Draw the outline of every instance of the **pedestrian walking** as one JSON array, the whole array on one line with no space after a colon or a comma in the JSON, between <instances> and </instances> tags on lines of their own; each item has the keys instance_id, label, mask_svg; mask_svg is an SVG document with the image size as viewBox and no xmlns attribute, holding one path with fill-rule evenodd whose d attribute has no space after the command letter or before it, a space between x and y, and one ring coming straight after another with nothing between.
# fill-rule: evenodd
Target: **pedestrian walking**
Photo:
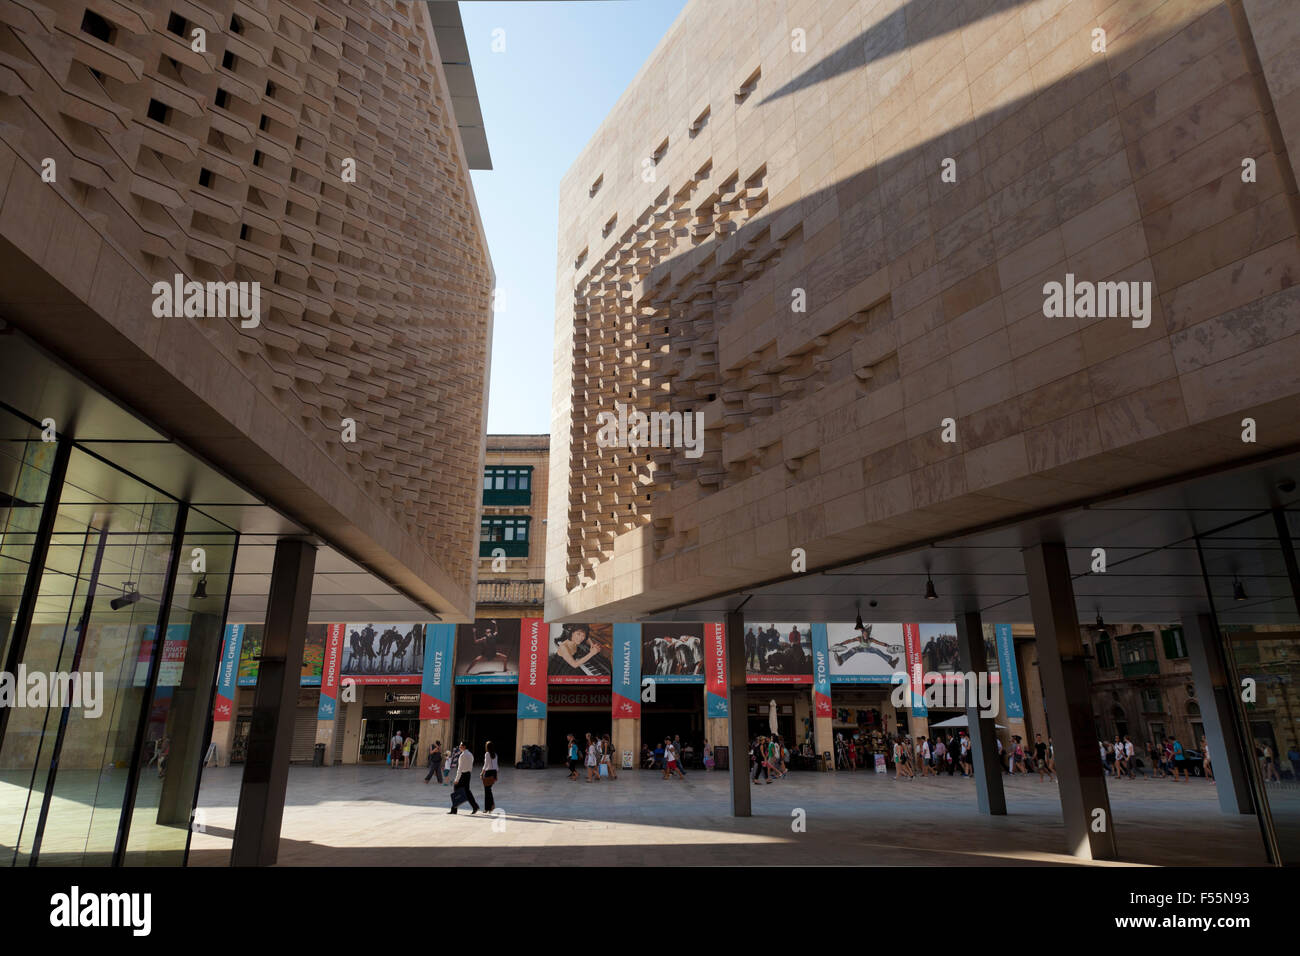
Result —
<instances>
[{"instance_id":1,"label":"pedestrian walking","mask_svg":"<svg viewBox=\"0 0 1300 956\"><path fill-rule=\"evenodd\" d=\"M598 756L596 743L591 734L587 733L585 736L586 742L585 765L587 769L587 782L599 782L598 767Z\"/></svg>"},{"instance_id":2,"label":"pedestrian walking","mask_svg":"<svg viewBox=\"0 0 1300 956\"><path fill-rule=\"evenodd\" d=\"M495 807L492 787L497 783L499 770L498 757L491 740L485 742L485 752L483 766L480 776L484 789L485 798L483 808L486 813L492 813Z\"/></svg>"},{"instance_id":3,"label":"pedestrian walking","mask_svg":"<svg viewBox=\"0 0 1300 956\"><path fill-rule=\"evenodd\" d=\"M428 762L429 771L425 779L426 785L432 777L437 776L439 784L443 784L442 766L443 756L440 746L440 742L436 741L430 746L427 760Z\"/></svg>"},{"instance_id":4,"label":"pedestrian walking","mask_svg":"<svg viewBox=\"0 0 1300 956\"><path fill-rule=\"evenodd\" d=\"M567 734L567 757L569 772L569 780L579 780L578 767L580 763L580 757L578 745L573 734Z\"/></svg>"},{"instance_id":5,"label":"pedestrian walking","mask_svg":"<svg viewBox=\"0 0 1300 956\"><path fill-rule=\"evenodd\" d=\"M757 784L760 772L768 785L771 783L769 771L766 760L766 741L761 735L755 740L751 751L754 764L754 771L753 782Z\"/></svg>"},{"instance_id":6,"label":"pedestrian walking","mask_svg":"<svg viewBox=\"0 0 1300 956\"><path fill-rule=\"evenodd\" d=\"M472 792L471 783L471 778L474 761L472 754L462 740L458 746L457 772L456 781L452 789L450 814L455 815L460 803L468 802L473 809L471 815L477 814L480 808Z\"/></svg>"}]
</instances>

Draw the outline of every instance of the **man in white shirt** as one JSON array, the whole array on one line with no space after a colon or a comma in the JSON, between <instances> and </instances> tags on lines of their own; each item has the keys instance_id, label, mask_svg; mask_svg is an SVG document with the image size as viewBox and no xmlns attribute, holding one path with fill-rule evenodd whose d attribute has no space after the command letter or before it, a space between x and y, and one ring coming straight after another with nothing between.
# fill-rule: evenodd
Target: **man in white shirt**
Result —
<instances>
[{"instance_id":1,"label":"man in white shirt","mask_svg":"<svg viewBox=\"0 0 1300 956\"><path fill-rule=\"evenodd\" d=\"M474 762L472 754L462 741L459 745L459 755L456 767L457 776L452 791L452 806L449 812L453 815L457 813L457 807L460 802L468 802L473 809L471 815L477 814L480 808L471 790L472 773ZM461 800L457 800L457 791L463 791L464 795Z\"/></svg>"}]
</instances>

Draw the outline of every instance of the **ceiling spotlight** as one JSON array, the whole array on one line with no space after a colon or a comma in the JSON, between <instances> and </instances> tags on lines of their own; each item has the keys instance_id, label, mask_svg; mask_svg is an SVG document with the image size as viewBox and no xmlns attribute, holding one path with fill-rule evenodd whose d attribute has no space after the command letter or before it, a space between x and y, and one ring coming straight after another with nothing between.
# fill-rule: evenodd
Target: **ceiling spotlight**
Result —
<instances>
[{"instance_id":1,"label":"ceiling spotlight","mask_svg":"<svg viewBox=\"0 0 1300 956\"><path fill-rule=\"evenodd\" d=\"M134 582L124 582L122 595L112 600L109 604L113 610L119 610L132 604L136 603L140 600L141 596Z\"/></svg>"},{"instance_id":2,"label":"ceiling spotlight","mask_svg":"<svg viewBox=\"0 0 1300 956\"><path fill-rule=\"evenodd\" d=\"M1234 577L1234 600L1239 602L1247 600L1247 595L1243 585L1238 579Z\"/></svg>"},{"instance_id":3,"label":"ceiling spotlight","mask_svg":"<svg viewBox=\"0 0 1300 956\"><path fill-rule=\"evenodd\" d=\"M927 573L927 582L925 596L925 600L936 600L938 597L933 583L928 572Z\"/></svg>"},{"instance_id":4,"label":"ceiling spotlight","mask_svg":"<svg viewBox=\"0 0 1300 956\"><path fill-rule=\"evenodd\" d=\"M199 580L192 595L194 599L206 599L208 595L206 589L206 575L203 575Z\"/></svg>"}]
</instances>

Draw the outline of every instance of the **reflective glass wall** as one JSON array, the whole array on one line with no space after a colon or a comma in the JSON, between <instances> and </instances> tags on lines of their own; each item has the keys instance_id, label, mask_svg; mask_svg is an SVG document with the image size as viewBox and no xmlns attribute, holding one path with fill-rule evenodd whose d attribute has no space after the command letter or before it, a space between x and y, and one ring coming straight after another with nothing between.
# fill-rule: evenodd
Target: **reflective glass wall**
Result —
<instances>
[{"instance_id":1,"label":"reflective glass wall","mask_svg":"<svg viewBox=\"0 0 1300 956\"><path fill-rule=\"evenodd\" d=\"M0 588L5 628L5 676L10 695L0 705L0 859L11 865L97 865L183 862L203 750L210 732L211 701L237 537L230 529L94 453L63 438L50 442L17 416L0 409L0 418L9 428L2 468L7 498L1 499Z\"/></svg>"}]
</instances>

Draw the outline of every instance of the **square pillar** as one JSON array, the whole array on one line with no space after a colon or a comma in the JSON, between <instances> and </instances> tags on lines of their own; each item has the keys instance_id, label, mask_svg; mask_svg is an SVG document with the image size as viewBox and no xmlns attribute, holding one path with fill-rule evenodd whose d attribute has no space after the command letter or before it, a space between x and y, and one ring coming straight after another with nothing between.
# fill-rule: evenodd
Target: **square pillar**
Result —
<instances>
[{"instance_id":1,"label":"square pillar","mask_svg":"<svg viewBox=\"0 0 1300 956\"><path fill-rule=\"evenodd\" d=\"M1066 547L1058 542L1028 547L1023 553L1047 714L1051 728L1068 850L1082 859L1114 859L1117 855L1113 818L1093 725L1087 673Z\"/></svg>"},{"instance_id":2,"label":"square pillar","mask_svg":"<svg viewBox=\"0 0 1300 956\"><path fill-rule=\"evenodd\" d=\"M276 545L268 601L263 648L254 695L253 710L232 848L231 866L270 865L276 863L286 791L294 722L317 548L304 541L282 538Z\"/></svg>"},{"instance_id":3,"label":"square pillar","mask_svg":"<svg viewBox=\"0 0 1300 956\"><path fill-rule=\"evenodd\" d=\"M992 815L1005 815L1007 810L1000 762L997 757L995 719L981 715L977 700L971 700L973 687L968 684L966 707L978 806L981 813ZM979 612L957 613L956 620L959 660L962 670L968 674L975 674L978 681L987 681L989 673L981 619Z\"/></svg>"},{"instance_id":4,"label":"square pillar","mask_svg":"<svg viewBox=\"0 0 1300 956\"><path fill-rule=\"evenodd\" d=\"M725 647L727 663L727 710L729 715L729 731L728 736L732 810L734 817L748 817L752 816L749 769L748 710L745 658L743 613L737 611L728 613L725 625Z\"/></svg>"},{"instance_id":5,"label":"square pillar","mask_svg":"<svg viewBox=\"0 0 1300 956\"><path fill-rule=\"evenodd\" d=\"M1230 680L1218 633L1212 618L1206 614L1184 617L1182 624L1206 736L1209 744L1212 771L1216 782L1216 792L1221 812L1227 814L1254 814L1247 768L1243 760L1243 753L1253 753L1252 742L1240 740L1233 714L1235 687ZM1191 743L1199 749L1199 740Z\"/></svg>"}]
</instances>

